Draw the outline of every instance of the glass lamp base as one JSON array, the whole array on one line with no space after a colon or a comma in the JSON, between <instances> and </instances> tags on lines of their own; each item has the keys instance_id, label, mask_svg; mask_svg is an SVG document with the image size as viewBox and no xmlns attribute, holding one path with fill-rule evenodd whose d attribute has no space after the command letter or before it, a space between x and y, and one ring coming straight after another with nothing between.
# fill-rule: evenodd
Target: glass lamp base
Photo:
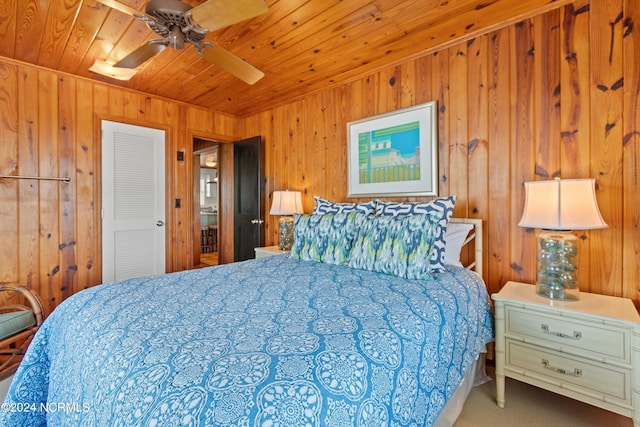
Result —
<instances>
[{"instance_id":1,"label":"glass lamp base","mask_svg":"<svg viewBox=\"0 0 640 427\"><path fill-rule=\"evenodd\" d=\"M570 232L560 231L549 231L545 230L538 235L537 269L536 288L538 294L550 299L561 300L579 300L579 295L577 255L578 254L577 237Z\"/></svg>"},{"instance_id":2,"label":"glass lamp base","mask_svg":"<svg viewBox=\"0 0 640 427\"><path fill-rule=\"evenodd\" d=\"M287 251L291 250L293 243L294 233L294 221L293 217L289 216L281 216L279 220L278 239L279 237L278 243L279 249L283 251Z\"/></svg>"}]
</instances>

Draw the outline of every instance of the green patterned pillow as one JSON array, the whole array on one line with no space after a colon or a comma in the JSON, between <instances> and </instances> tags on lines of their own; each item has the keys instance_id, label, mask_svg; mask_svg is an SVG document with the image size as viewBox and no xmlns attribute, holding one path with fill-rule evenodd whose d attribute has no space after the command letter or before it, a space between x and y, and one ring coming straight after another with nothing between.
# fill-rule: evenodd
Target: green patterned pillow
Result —
<instances>
[{"instance_id":1,"label":"green patterned pillow","mask_svg":"<svg viewBox=\"0 0 640 427\"><path fill-rule=\"evenodd\" d=\"M387 233L387 229L400 223L399 220L393 217L383 217L371 216L359 226L348 263L349 267L375 271L377 254L381 249L384 243Z\"/></svg>"},{"instance_id":2,"label":"green patterned pillow","mask_svg":"<svg viewBox=\"0 0 640 427\"><path fill-rule=\"evenodd\" d=\"M354 212L347 213L327 214L322 215L314 214L302 214L294 216L294 242L291 253L293 258L309 261L315 261L333 264L346 264L350 254L357 227L357 218L365 215Z\"/></svg>"},{"instance_id":3,"label":"green patterned pillow","mask_svg":"<svg viewBox=\"0 0 640 427\"><path fill-rule=\"evenodd\" d=\"M354 243L349 262L349 267L364 269L411 279L429 279L431 270L430 263L430 256L433 249L442 212L414 215L403 217L372 217L359 230Z\"/></svg>"}]
</instances>

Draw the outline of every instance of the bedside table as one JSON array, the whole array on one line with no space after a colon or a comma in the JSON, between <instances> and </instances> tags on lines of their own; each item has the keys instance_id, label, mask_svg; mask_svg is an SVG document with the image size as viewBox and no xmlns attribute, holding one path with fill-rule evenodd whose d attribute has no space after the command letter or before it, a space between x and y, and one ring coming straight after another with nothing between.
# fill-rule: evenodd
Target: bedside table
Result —
<instances>
[{"instance_id":1,"label":"bedside table","mask_svg":"<svg viewBox=\"0 0 640 427\"><path fill-rule=\"evenodd\" d=\"M258 247L254 249L255 253L255 258L262 258L275 255L290 253L290 251L283 251L278 248L280 247L276 245L274 246L262 247Z\"/></svg>"},{"instance_id":2,"label":"bedside table","mask_svg":"<svg viewBox=\"0 0 640 427\"><path fill-rule=\"evenodd\" d=\"M640 406L640 317L632 301L628 299L581 292L579 301L565 301L551 300L537 295L535 285L513 282L508 282L499 293L491 295L495 302L496 352L496 377L497 405L503 409L505 402L505 377L513 378L634 419L634 426L640 426L640 412L634 412Z\"/></svg>"}]
</instances>

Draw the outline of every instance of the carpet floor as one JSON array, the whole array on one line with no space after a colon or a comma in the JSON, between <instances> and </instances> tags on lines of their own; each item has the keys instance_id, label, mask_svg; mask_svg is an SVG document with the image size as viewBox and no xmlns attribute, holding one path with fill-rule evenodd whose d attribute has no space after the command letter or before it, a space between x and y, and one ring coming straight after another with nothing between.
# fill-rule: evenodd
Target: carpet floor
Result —
<instances>
[{"instance_id":1,"label":"carpet floor","mask_svg":"<svg viewBox=\"0 0 640 427\"><path fill-rule=\"evenodd\" d=\"M505 386L506 392L506 401L505 408L501 409L497 406L495 398L496 393L494 380L473 389L465 403L462 414L456 422L453 427L575 427L589 426L618 427L629 427L634 426L632 420L617 414L512 379L507 377ZM487 373L494 379L495 375L492 367L487 365Z\"/></svg>"}]
</instances>

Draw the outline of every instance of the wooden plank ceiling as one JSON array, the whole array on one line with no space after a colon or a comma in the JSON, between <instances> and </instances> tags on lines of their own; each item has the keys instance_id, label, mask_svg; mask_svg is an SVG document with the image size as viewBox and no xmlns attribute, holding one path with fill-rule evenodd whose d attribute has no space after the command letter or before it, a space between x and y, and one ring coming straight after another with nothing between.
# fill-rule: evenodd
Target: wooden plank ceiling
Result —
<instances>
[{"instance_id":1,"label":"wooden plank ceiling","mask_svg":"<svg viewBox=\"0 0 640 427\"><path fill-rule=\"evenodd\" d=\"M120 82L88 71L95 59L117 61L147 41L160 38L140 21L93 0L1 0L0 8L0 56L25 62L240 116L250 115L309 93L361 77L379 68L515 21L569 2L569 0L265 0L270 9L265 15L207 34L206 40L216 43L263 71L266 76L253 86L249 86L198 56L189 44L182 50L166 49L139 67L139 71L129 82ZM147 0L120 0L127 6L143 11ZM183 0L191 6L199 5L204 0Z\"/></svg>"}]
</instances>

